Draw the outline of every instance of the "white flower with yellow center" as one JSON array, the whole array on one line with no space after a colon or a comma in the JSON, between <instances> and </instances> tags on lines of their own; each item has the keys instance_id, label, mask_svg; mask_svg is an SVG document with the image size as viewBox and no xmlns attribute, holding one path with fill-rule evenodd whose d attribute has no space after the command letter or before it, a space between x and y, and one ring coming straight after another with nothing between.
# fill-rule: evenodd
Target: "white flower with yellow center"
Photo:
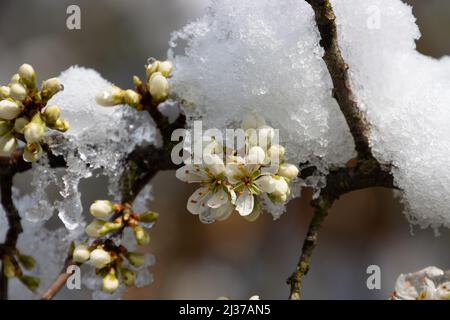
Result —
<instances>
[{"instance_id":1,"label":"white flower with yellow center","mask_svg":"<svg viewBox=\"0 0 450 320\"><path fill-rule=\"evenodd\" d=\"M276 183L269 172L261 173L262 162L264 159L264 151L259 147L252 147L249 152L246 158L235 157L234 159L227 164L227 176L228 180L238 195L235 205L237 210L241 216L247 216L251 214L255 208L255 197L261 193L272 193L275 189Z\"/></svg>"},{"instance_id":2,"label":"white flower with yellow center","mask_svg":"<svg viewBox=\"0 0 450 320\"><path fill-rule=\"evenodd\" d=\"M220 156L213 154L207 154L203 160L203 164L188 164L177 170L176 177L182 181L189 183L200 183L201 187L194 192L188 200L187 208L192 214L199 215L203 213L207 210L211 210L211 215L218 220L223 220L229 217L234 209L235 194L226 182L225 169L224 163Z\"/></svg>"}]
</instances>

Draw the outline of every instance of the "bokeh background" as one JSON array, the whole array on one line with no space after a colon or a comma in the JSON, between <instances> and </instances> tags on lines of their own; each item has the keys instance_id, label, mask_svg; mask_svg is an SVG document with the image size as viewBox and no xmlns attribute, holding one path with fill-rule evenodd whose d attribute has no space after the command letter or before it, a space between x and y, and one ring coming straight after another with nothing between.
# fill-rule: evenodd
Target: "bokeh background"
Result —
<instances>
[{"instance_id":1,"label":"bokeh background","mask_svg":"<svg viewBox=\"0 0 450 320\"><path fill-rule=\"evenodd\" d=\"M185 209L186 200L194 188L175 179L173 172L161 172L152 182L154 199L150 204L152 209L161 213L158 223L151 231L152 242L148 250L156 256L156 265L151 268L154 278L153 284L144 288L127 290L125 299L213 299L225 295L237 299L246 299L256 293L264 299L285 299L289 295L286 280L296 265L311 213L308 204L312 194L306 190L301 198L289 203L287 213L274 222L268 214L251 224L236 216L225 222L208 225L202 224ZM209 0L69 0L0 0L0 83L5 83L23 62L28 62L35 66L41 79L57 75L70 66L75 64L95 68L107 79L122 86L130 86L130 76L143 71L143 65L148 57L165 58L171 32L200 16L207 5ZM319 244L315 251L311 269L304 283L304 299L386 299L392 291L398 274L417 270L432 264L445 269L450 268L449 242L450 234L448 230L441 230L441 235L436 237L432 229L421 230L408 224L401 205L390 190L372 189L345 195L332 208L320 234ZM450 42L448 36L450 29L450 0L407 0L413 7L423 36L417 43L419 51L435 57L450 54ZM106 197L105 179L88 179L81 184L85 209L93 200ZM66 27L66 7L75 3L81 7L81 30L70 31ZM366 267L374 264L381 267L381 290L369 290L366 285ZM63 291L59 297L72 299L89 298L89 292Z\"/></svg>"}]
</instances>

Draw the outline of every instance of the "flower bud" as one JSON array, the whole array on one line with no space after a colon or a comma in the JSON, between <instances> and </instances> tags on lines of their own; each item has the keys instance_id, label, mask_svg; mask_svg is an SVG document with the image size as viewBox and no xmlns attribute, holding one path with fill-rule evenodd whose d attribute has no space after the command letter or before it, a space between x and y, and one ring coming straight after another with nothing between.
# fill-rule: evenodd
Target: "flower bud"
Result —
<instances>
[{"instance_id":1,"label":"flower bud","mask_svg":"<svg viewBox=\"0 0 450 320\"><path fill-rule=\"evenodd\" d=\"M34 258L30 256L20 254L19 253L18 258L19 261L26 270L31 270L35 268L36 264L36 262Z\"/></svg>"},{"instance_id":2,"label":"flower bud","mask_svg":"<svg viewBox=\"0 0 450 320\"><path fill-rule=\"evenodd\" d=\"M144 254L134 252L130 252L126 254L126 257L132 266L137 267L137 268L143 266L145 262L145 258Z\"/></svg>"},{"instance_id":3,"label":"flower bud","mask_svg":"<svg viewBox=\"0 0 450 320\"><path fill-rule=\"evenodd\" d=\"M135 76L137 75L133 76L133 83L137 88L141 87L142 83L141 79L137 76Z\"/></svg>"},{"instance_id":4,"label":"flower bud","mask_svg":"<svg viewBox=\"0 0 450 320\"><path fill-rule=\"evenodd\" d=\"M161 62L159 61L154 61L154 62L148 65L147 65L146 69L146 73L147 79L150 79L151 75L158 71L159 67Z\"/></svg>"},{"instance_id":5,"label":"flower bud","mask_svg":"<svg viewBox=\"0 0 450 320\"><path fill-rule=\"evenodd\" d=\"M14 101L8 100L4 100L0 101L0 119L8 120L12 120L16 118L17 118L20 113L20 108L18 104Z\"/></svg>"},{"instance_id":6,"label":"flower bud","mask_svg":"<svg viewBox=\"0 0 450 320\"><path fill-rule=\"evenodd\" d=\"M7 134L3 135L5 136L0 137L0 156L9 156L16 150L18 145L17 140L11 133Z\"/></svg>"},{"instance_id":7,"label":"flower bud","mask_svg":"<svg viewBox=\"0 0 450 320\"><path fill-rule=\"evenodd\" d=\"M10 90L10 97L14 99L19 101L23 101L27 96L27 90L22 84L18 83L15 83L11 85Z\"/></svg>"},{"instance_id":8,"label":"flower bud","mask_svg":"<svg viewBox=\"0 0 450 320\"><path fill-rule=\"evenodd\" d=\"M76 247L73 252L73 260L78 263L83 263L89 260L90 256L90 252L87 246L85 245L80 245Z\"/></svg>"},{"instance_id":9,"label":"flower bud","mask_svg":"<svg viewBox=\"0 0 450 320\"><path fill-rule=\"evenodd\" d=\"M32 66L28 64L23 64L23 65L19 67L18 74L22 80L27 86L27 87L31 89L36 87L36 74Z\"/></svg>"},{"instance_id":10,"label":"flower bud","mask_svg":"<svg viewBox=\"0 0 450 320\"><path fill-rule=\"evenodd\" d=\"M108 107L109 106L115 106L123 103L124 101L124 94L125 94L124 90L123 90L118 87L113 85L109 90L106 90L101 92L96 95L96 101L99 105Z\"/></svg>"},{"instance_id":11,"label":"flower bud","mask_svg":"<svg viewBox=\"0 0 450 320\"><path fill-rule=\"evenodd\" d=\"M162 101L168 96L169 86L168 80L159 72L155 72L150 78L150 79L148 83L148 88L151 95L154 100L158 101Z\"/></svg>"},{"instance_id":12,"label":"flower bud","mask_svg":"<svg viewBox=\"0 0 450 320\"><path fill-rule=\"evenodd\" d=\"M53 126L53 128L61 132L65 132L69 130L70 129L70 125L68 121L66 119L62 119L61 118L57 119Z\"/></svg>"},{"instance_id":13,"label":"flower bud","mask_svg":"<svg viewBox=\"0 0 450 320\"><path fill-rule=\"evenodd\" d=\"M133 90L129 89L125 91L124 95L124 99L125 103L133 107L137 107L139 105L141 98L141 96L136 92Z\"/></svg>"},{"instance_id":14,"label":"flower bud","mask_svg":"<svg viewBox=\"0 0 450 320\"><path fill-rule=\"evenodd\" d=\"M106 222L104 221L99 220L95 220L89 224L86 228L85 231L88 236L94 238L98 238L104 235L105 234L103 228Z\"/></svg>"},{"instance_id":15,"label":"flower bud","mask_svg":"<svg viewBox=\"0 0 450 320\"><path fill-rule=\"evenodd\" d=\"M289 192L289 187L286 181L283 177L274 177L275 181L275 188L273 192L271 193L275 196L281 196Z\"/></svg>"},{"instance_id":16,"label":"flower bud","mask_svg":"<svg viewBox=\"0 0 450 320\"><path fill-rule=\"evenodd\" d=\"M269 148L268 153L269 158L270 156L270 161L273 163L279 163L283 161L284 159L285 152L285 148L283 146L279 145L273 145Z\"/></svg>"},{"instance_id":17,"label":"flower bud","mask_svg":"<svg viewBox=\"0 0 450 320\"><path fill-rule=\"evenodd\" d=\"M265 154L264 150L260 147L259 146L255 146L250 148L248 154L247 158L247 162L250 164L260 164L264 163L265 158Z\"/></svg>"},{"instance_id":18,"label":"flower bud","mask_svg":"<svg viewBox=\"0 0 450 320\"><path fill-rule=\"evenodd\" d=\"M103 268L111 262L111 256L108 252L101 248L97 248L90 253L90 261L93 266L97 269L101 269Z\"/></svg>"},{"instance_id":19,"label":"flower bud","mask_svg":"<svg viewBox=\"0 0 450 320\"><path fill-rule=\"evenodd\" d=\"M24 149L23 156L24 161L29 162L33 162L37 160L42 156L43 152L42 146L38 143L28 143L25 147Z\"/></svg>"},{"instance_id":20,"label":"flower bud","mask_svg":"<svg viewBox=\"0 0 450 320\"><path fill-rule=\"evenodd\" d=\"M27 118L23 117L19 117L18 119L17 117L14 123L14 130L18 133L19 133L23 134L25 126L29 123L29 120Z\"/></svg>"},{"instance_id":21,"label":"flower bud","mask_svg":"<svg viewBox=\"0 0 450 320\"><path fill-rule=\"evenodd\" d=\"M11 85L15 83L19 83L21 78L19 74L17 73L13 75L10 80L9 85Z\"/></svg>"},{"instance_id":22,"label":"flower bud","mask_svg":"<svg viewBox=\"0 0 450 320\"><path fill-rule=\"evenodd\" d=\"M164 61L159 64L158 70L164 77L168 77L170 74L173 68L173 66L172 62L168 61Z\"/></svg>"},{"instance_id":23,"label":"flower bud","mask_svg":"<svg viewBox=\"0 0 450 320\"><path fill-rule=\"evenodd\" d=\"M143 222L144 223L151 223L157 220L157 219L159 215L157 212L149 211L145 213L144 213L139 216L139 221Z\"/></svg>"},{"instance_id":24,"label":"flower bud","mask_svg":"<svg viewBox=\"0 0 450 320\"><path fill-rule=\"evenodd\" d=\"M31 122L24 127L24 134L25 138L28 143L35 143L40 141L44 135L45 133L45 125L41 118L39 113L38 113L32 118Z\"/></svg>"},{"instance_id":25,"label":"flower bud","mask_svg":"<svg viewBox=\"0 0 450 320\"><path fill-rule=\"evenodd\" d=\"M278 175L282 176L286 178L290 179L294 178L298 176L299 170L295 165L287 163L282 163L284 164L281 164L278 171Z\"/></svg>"},{"instance_id":26,"label":"flower bud","mask_svg":"<svg viewBox=\"0 0 450 320\"><path fill-rule=\"evenodd\" d=\"M36 277L30 276L23 276L19 277L19 279L29 290L34 291L38 288L40 283L40 279Z\"/></svg>"},{"instance_id":27,"label":"flower bud","mask_svg":"<svg viewBox=\"0 0 450 320\"><path fill-rule=\"evenodd\" d=\"M119 286L119 281L116 276L115 273L114 269L111 269L109 273L102 278L102 291L111 294L115 292Z\"/></svg>"},{"instance_id":28,"label":"flower bud","mask_svg":"<svg viewBox=\"0 0 450 320\"><path fill-rule=\"evenodd\" d=\"M43 101L47 101L57 93L63 90L64 88L59 79L57 78L51 78L47 80L45 80L42 84L41 94Z\"/></svg>"},{"instance_id":29,"label":"flower bud","mask_svg":"<svg viewBox=\"0 0 450 320\"><path fill-rule=\"evenodd\" d=\"M96 200L90 207L90 214L97 218L102 219L108 218L114 211L113 206L111 202L106 200Z\"/></svg>"},{"instance_id":30,"label":"flower bud","mask_svg":"<svg viewBox=\"0 0 450 320\"><path fill-rule=\"evenodd\" d=\"M276 180L271 176L267 175L259 178L255 181L255 183L262 192L267 193L271 193L275 191L276 185Z\"/></svg>"},{"instance_id":31,"label":"flower bud","mask_svg":"<svg viewBox=\"0 0 450 320\"><path fill-rule=\"evenodd\" d=\"M60 117L61 112L59 107L55 105L54 105L46 107L44 112L44 116L47 123L52 124L56 123L56 122Z\"/></svg>"},{"instance_id":32,"label":"flower bud","mask_svg":"<svg viewBox=\"0 0 450 320\"><path fill-rule=\"evenodd\" d=\"M136 240L139 246L140 245L145 245L149 244L150 240L149 234L148 233L144 228L140 226L137 226L133 228L133 229Z\"/></svg>"},{"instance_id":33,"label":"flower bud","mask_svg":"<svg viewBox=\"0 0 450 320\"><path fill-rule=\"evenodd\" d=\"M4 120L0 120L0 137L8 133L12 130L13 126L12 125L9 121Z\"/></svg>"},{"instance_id":34,"label":"flower bud","mask_svg":"<svg viewBox=\"0 0 450 320\"><path fill-rule=\"evenodd\" d=\"M5 99L10 97L10 88L7 86L0 86L0 99Z\"/></svg>"},{"instance_id":35,"label":"flower bud","mask_svg":"<svg viewBox=\"0 0 450 320\"><path fill-rule=\"evenodd\" d=\"M136 273L133 271L127 268L122 268L121 270L121 274L123 281L124 284L129 287L132 286L134 286L136 281Z\"/></svg>"},{"instance_id":36,"label":"flower bud","mask_svg":"<svg viewBox=\"0 0 450 320\"><path fill-rule=\"evenodd\" d=\"M242 123L241 122L241 127L243 130L254 129L258 128L265 125L266 124L265 119L261 116L255 113L247 113L244 117Z\"/></svg>"},{"instance_id":37,"label":"flower bud","mask_svg":"<svg viewBox=\"0 0 450 320\"><path fill-rule=\"evenodd\" d=\"M3 260L3 271L4 275L8 278L12 278L17 276L17 271L15 266L9 257L4 257Z\"/></svg>"}]
</instances>

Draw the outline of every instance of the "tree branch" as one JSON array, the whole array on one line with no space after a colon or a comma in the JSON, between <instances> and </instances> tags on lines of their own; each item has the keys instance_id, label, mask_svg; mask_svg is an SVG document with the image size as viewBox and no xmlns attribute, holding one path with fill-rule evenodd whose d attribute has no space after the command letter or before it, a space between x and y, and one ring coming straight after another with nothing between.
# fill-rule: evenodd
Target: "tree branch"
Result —
<instances>
[{"instance_id":1,"label":"tree branch","mask_svg":"<svg viewBox=\"0 0 450 320\"><path fill-rule=\"evenodd\" d=\"M12 183L13 175L0 175L1 198L1 202L7 218L9 227L6 236L3 247L11 253L15 251L17 242L19 235L22 231L21 219L19 214L17 210L14 205L12 198ZM8 280L5 275L3 269L5 264L2 264L2 268L0 276L0 300L8 300Z\"/></svg>"},{"instance_id":2,"label":"tree branch","mask_svg":"<svg viewBox=\"0 0 450 320\"><path fill-rule=\"evenodd\" d=\"M320 44L323 48L325 52L323 59L326 64L334 86L333 92L333 96L338 103L347 123L354 140L356 150L360 159L372 158L372 152L369 143L369 134L368 136L369 127L364 115L359 108L354 94L351 87L348 71L349 68L342 56L338 43L337 30L335 22L336 18L333 9L329 0L305 0L310 4L314 11L315 15L315 20L321 36Z\"/></svg>"},{"instance_id":3,"label":"tree branch","mask_svg":"<svg viewBox=\"0 0 450 320\"><path fill-rule=\"evenodd\" d=\"M336 18L329 0L306 0L314 10L315 20L321 36L320 44L325 52L323 57L333 83L333 96L336 100L345 118L353 138L357 155L356 167L348 167L331 170L326 179L326 187L321 190L319 198L311 202L314 212L302 249L302 253L298 263L296 269L288 280L291 287L289 299L294 300L301 299L301 291L302 280L309 270L313 251L317 243L319 229L328 213L328 210L341 195L357 190L374 187L396 188L389 166L383 166L373 156L369 141L369 126L364 114L360 110L356 99L351 87L348 67L343 58L338 43L337 30L335 22Z\"/></svg>"}]
</instances>

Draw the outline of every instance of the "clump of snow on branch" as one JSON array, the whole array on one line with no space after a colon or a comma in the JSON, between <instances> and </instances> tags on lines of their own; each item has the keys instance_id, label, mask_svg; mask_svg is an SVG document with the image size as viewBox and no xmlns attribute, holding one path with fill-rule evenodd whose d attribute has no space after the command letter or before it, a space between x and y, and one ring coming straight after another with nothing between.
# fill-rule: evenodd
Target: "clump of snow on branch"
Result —
<instances>
[{"instance_id":1,"label":"clump of snow on branch","mask_svg":"<svg viewBox=\"0 0 450 320\"><path fill-rule=\"evenodd\" d=\"M174 69L171 90L185 101L184 108L190 124L192 119L203 118L205 128L220 128L233 127L245 112L257 112L264 115L272 127L280 129L280 138L290 151L287 155L290 162L302 163L308 161L326 175L329 165L341 165L354 156L353 143L339 107L331 95L332 87L329 74L322 59L323 51L319 45L320 38L311 8L305 1L289 0L276 1L262 0L254 1L218 0L212 2L206 14L173 35L169 55L174 57ZM333 0L332 4L336 13L340 45L345 59L349 65L352 85L357 99L370 123L371 135L370 139L375 155L380 162L392 165L396 185L402 189L409 220L423 227L450 226L450 161L450 115L449 111L450 91L450 58L433 59L416 52L415 42L420 36L411 8L399 0ZM323 179L315 177L304 184L318 188L323 187ZM182 54L175 54L183 44L186 51Z\"/></svg>"},{"instance_id":2,"label":"clump of snow on branch","mask_svg":"<svg viewBox=\"0 0 450 320\"><path fill-rule=\"evenodd\" d=\"M109 180L109 192L114 197L119 198L118 181L122 172L126 155L133 149L136 144L151 143L156 143L156 132L153 122L147 113L140 113L127 107L107 108L100 108L94 99L97 93L111 87L111 83L101 77L95 70L78 67L72 67L62 73L59 78L66 89L52 99L50 103L59 105L71 124L71 128L63 137L55 137L49 141L53 154L62 154L67 162L67 168L54 170L62 174L62 179L51 173L47 165L43 163L35 169L33 182L34 186L36 203L43 205L29 208L27 218L34 221L51 217L49 210L52 206L45 190L49 184L55 185L63 199L54 203L59 216L69 230L75 228L80 224L83 210L78 186L81 180L100 174L106 175Z\"/></svg>"},{"instance_id":3,"label":"clump of snow on branch","mask_svg":"<svg viewBox=\"0 0 450 320\"><path fill-rule=\"evenodd\" d=\"M287 156L287 160L302 162L309 160L311 156L320 157L329 164L344 164L353 154L353 145L349 131L336 103L331 96L332 84L322 59L323 50L319 46L319 35L315 24L311 7L304 1L291 0L271 1L267 0L249 1L232 0L228 1L219 0L212 3L206 15L173 35L171 46L175 49L187 41L185 55L175 55L174 60L174 69L171 84L173 92L186 101L184 110L189 117L202 118L204 127L217 128L238 127L241 117L248 112L258 112L267 119L269 125L280 130L280 142L289 146Z\"/></svg>"},{"instance_id":4,"label":"clump of snow on branch","mask_svg":"<svg viewBox=\"0 0 450 320\"><path fill-rule=\"evenodd\" d=\"M416 51L415 41L421 36L410 7L399 0L372 0L358 1L336 0L332 2L339 22L339 40L345 60L350 66L351 78L356 95L371 124L371 143L376 156L381 162L392 164L395 182L403 191L408 216L412 222L424 227L428 226L437 227L442 226L450 227L450 158L450 58L434 59L423 55Z\"/></svg>"}]
</instances>

